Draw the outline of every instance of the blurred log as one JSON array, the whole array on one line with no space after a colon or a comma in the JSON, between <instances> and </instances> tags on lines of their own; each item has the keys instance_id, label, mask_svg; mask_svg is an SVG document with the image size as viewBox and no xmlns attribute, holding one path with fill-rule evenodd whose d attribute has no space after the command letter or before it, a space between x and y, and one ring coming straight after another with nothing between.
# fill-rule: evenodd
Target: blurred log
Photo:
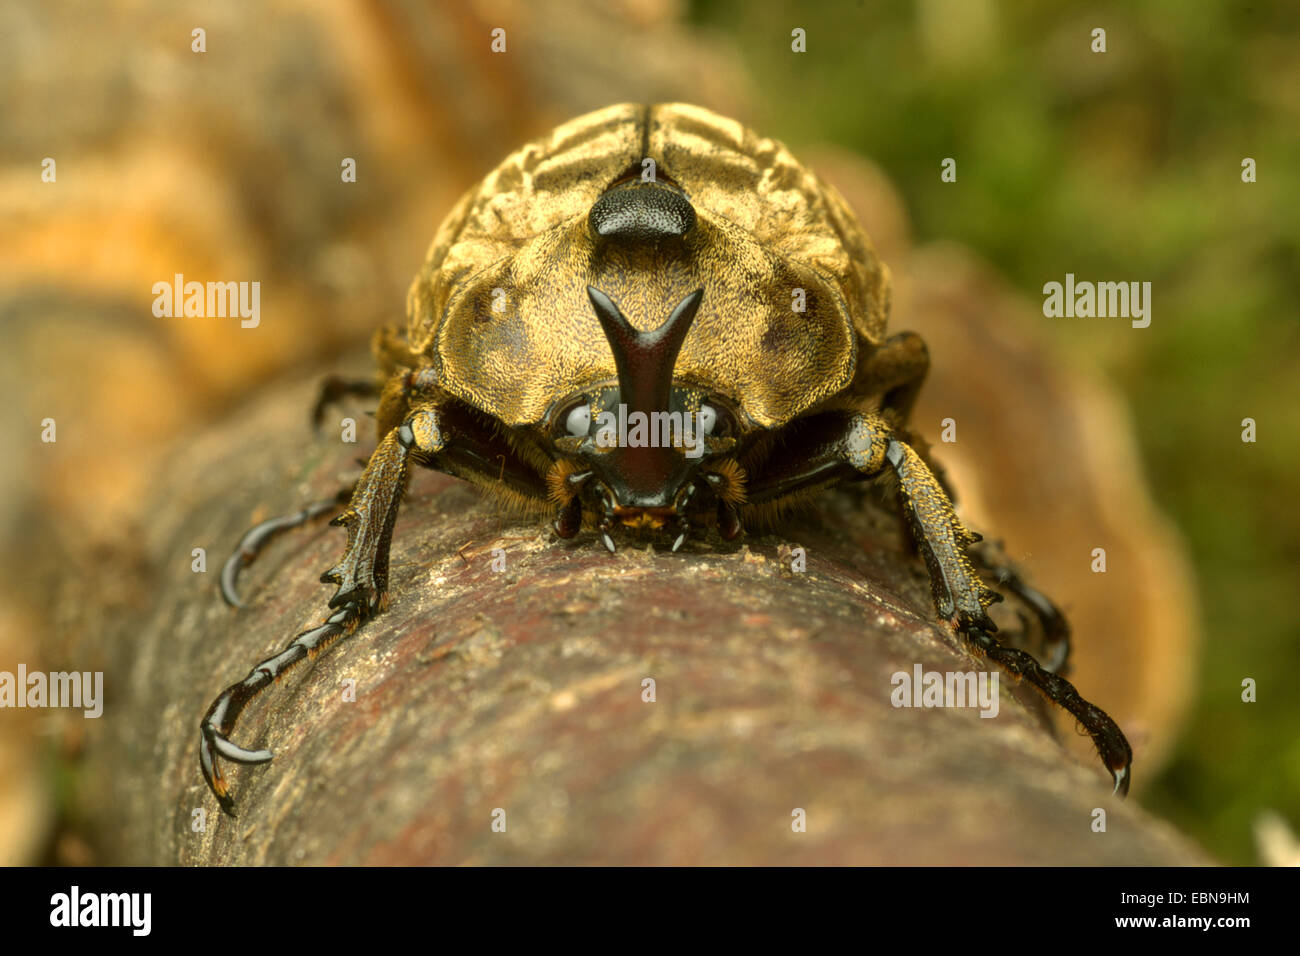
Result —
<instances>
[{"instance_id":1,"label":"blurred log","mask_svg":"<svg viewBox=\"0 0 1300 956\"><path fill-rule=\"evenodd\" d=\"M223 557L251 521L330 494L352 474L359 446L309 438L302 425L316 379L268 391L226 423L177 445L157 479L135 584L108 607L91 592L63 605L86 608L79 658L104 660L107 709L92 725L78 806L97 825L103 862L153 864L669 863L1180 864L1209 862L1194 847L1133 804L1114 801L1100 764L1080 762L1056 741L1036 692L1003 679L999 716L983 720L974 709L894 709L889 700L895 671L983 669L933 618L923 566L905 546L899 522L865 493L830 494L820 515L736 547L698 540L676 556L640 545L608 556L588 533L562 543L540 524L503 518L462 483L427 471L417 475L396 529L388 612L270 690L246 712L234 739L277 752L267 767L231 769L240 818L222 818L196 769L197 721L215 694L320 616L331 590L317 579L343 546L343 532L321 523L274 544L245 578L246 609L235 613L220 603L213 585ZM807 573L792 573L783 556L795 546L807 549ZM207 574L190 570L195 547L207 548ZM1109 815L1105 834L1090 829L1097 806ZM807 811L807 833L791 832L795 809ZM491 569L495 548L505 550L506 571ZM491 829L496 809L505 810L506 832ZM643 701L644 679L655 680L655 702ZM207 813L202 833L191 829L198 807ZM356 702L343 699L348 680L355 681Z\"/></svg>"}]
</instances>

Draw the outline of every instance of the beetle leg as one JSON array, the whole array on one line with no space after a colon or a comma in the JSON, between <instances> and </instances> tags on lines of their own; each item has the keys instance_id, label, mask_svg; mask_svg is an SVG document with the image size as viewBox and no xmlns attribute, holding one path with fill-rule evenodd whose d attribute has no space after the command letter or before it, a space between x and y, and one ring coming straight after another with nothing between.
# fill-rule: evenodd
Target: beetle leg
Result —
<instances>
[{"instance_id":1,"label":"beetle leg","mask_svg":"<svg viewBox=\"0 0 1300 956\"><path fill-rule=\"evenodd\" d=\"M833 483L854 478L876 478L890 470L898 479L905 518L929 571L933 601L941 617L953 623L966 642L1011 673L1026 680L1075 717L1087 729L1103 761L1115 780L1115 793L1126 794L1130 784L1131 749L1121 730L1104 711L1085 700L1066 679L1041 666L1030 653L1003 645L993 635L997 629L985 609L1002 597L982 583L965 550L980 539L961 524L941 483L913 448L896 438L889 422L880 416L859 413L805 424L803 432L789 434L779 458L744 463L751 478L747 486L747 502L761 516L762 509ZM1054 612L1062 625L1065 621L1044 597L1021 583L1009 585L1040 611Z\"/></svg>"},{"instance_id":2,"label":"beetle leg","mask_svg":"<svg viewBox=\"0 0 1300 956\"><path fill-rule=\"evenodd\" d=\"M374 380L348 380L336 374L331 374L322 381L319 394L312 411L312 423L314 428L319 430L323 422L325 413L328 408L347 396L376 397L380 394L380 389Z\"/></svg>"},{"instance_id":3,"label":"beetle leg","mask_svg":"<svg viewBox=\"0 0 1300 956\"><path fill-rule=\"evenodd\" d=\"M408 480L411 461L426 463L446 444L433 408L425 407L415 409L400 426L387 434L371 457L353 493L350 505L332 523L347 527L348 543L342 560L321 577L339 587L329 604L332 612L323 623L298 635L279 653L257 664L245 679L225 689L212 704L200 723L199 757L202 774L225 813L234 816L234 804L216 758L220 757L240 763L263 763L273 758L269 750L250 751L230 742L229 737L242 710L263 689L299 661L349 633L380 609L387 592L389 551L393 527Z\"/></svg>"},{"instance_id":4,"label":"beetle leg","mask_svg":"<svg viewBox=\"0 0 1300 956\"><path fill-rule=\"evenodd\" d=\"M220 576L219 589L222 597L228 605L237 608L243 607L237 588L238 578L241 571L253 563L267 544L284 532L298 527L319 516L335 509L351 497L355 489L355 484L342 489L332 498L316 502L296 513L270 519L257 524L243 535L235 549L225 562Z\"/></svg>"},{"instance_id":5,"label":"beetle leg","mask_svg":"<svg viewBox=\"0 0 1300 956\"><path fill-rule=\"evenodd\" d=\"M240 713L251 699L299 660L321 649L357 625L359 618L354 607L337 611L322 624L298 635L282 652L259 663L244 680L225 689L212 704L200 724L200 765L204 778L224 812L234 818L234 802L216 758L221 757L236 762L248 764L265 763L274 757L270 750L249 751L231 742L228 738Z\"/></svg>"},{"instance_id":6,"label":"beetle leg","mask_svg":"<svg viewBox=\"0 0 1300 956\"><path fill-rule=\"evenodd\" d=\"M1027 583L1016 569L1004 558L997 557L986 544L970 549L969 553L976 567L995 581L998 587L1009 591L1033 612L1042 631L1044 647L1050 658L1043 663L1044 670L1064 676L1069 671L1068 662L1071 649L1071 631L1069 623L1063 612L1044 594Z\"/></svg>"},{"instance_id":7,"label":"beetle leg","mask_svg":"<svg viewBox=\"0 0 1300 956\"><path fill-rule=\"evenodd\" d=\"M993 635L997 629L984 610L1001 596L983 586L964 550L977 539L961 524L939 483L918 455L908 445L890 438L884 456L898 478L907 516L930 573L933 597L941 616L956 620L958 629L969 643L1012 674L1025 679L1074 716L1089 732L1102 760L1114 778L1114 793L1126 796L1131 782L1131 748L1119 727L1104 711L1082 698L1068 680L1043 668L1030 653L1001 644Z\"/></svg>"},{"instance_id":8,"label":"beetle leg","mask_svg":"<svg viewBox=\"0 0 1300 956\"><path fill-rule=\"evenodd\" d=\"M907 421L926 377L930 363L927 347L919 335L908 330L892 335L865 357L856 376L856 381L867 384L871 390L885 389L880 403L882 408L893 411L898 421Z\"/></svg>"},{"instance_id":9,"label":"beetle leg","mask_svg":"<svg viewBox=\"0 0 1300 956\"><path fill-rule=\"evenodd\" d=\"M1046 649L1051 655L1044 667L1047 671L1064 676L1069 673L1069 658L1071 650L1071 629L1065 615L1046 595L1029 585L1013 570L997 570L999 582L1032 608L1043 629Z\"/></svg>"}]
</instances>

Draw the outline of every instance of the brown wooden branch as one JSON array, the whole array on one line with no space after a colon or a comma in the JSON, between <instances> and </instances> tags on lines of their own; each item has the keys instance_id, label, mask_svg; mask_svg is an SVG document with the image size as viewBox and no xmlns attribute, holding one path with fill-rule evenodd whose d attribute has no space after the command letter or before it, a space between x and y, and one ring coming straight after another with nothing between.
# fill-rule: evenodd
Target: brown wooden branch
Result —
<instances>
[{"instance_id":1,"label":"brown wooden branch","mask_svg":"<svg viewBox=\"0 0 1300 956\"><path fill-rule=\"evenodd\" d=\"M342 548L345 534L321 521L273 544L244 578L245 611L222 605L214 585L221 562L248 523L330 495L351 477L366 446L340 444L337 430L313 441L304 424L318 377L264 394L227 423L176 447L159 477L145 535L144 604L104 615L87 639L106 662L107 710L93 728L81 805L97 822L108 862L163 864L657 863L1180 864L1206 862L1201 853L1134 804L1115 801L1100 763L1080 763L1054 738L1037 694L1003 679L998 717L984 720L976 709L899 709L890 704L895 672L985 670L933 616L923 566L907 547L898 521L866 494L831 494L822 513L736 547L697 541L677 555L642 546L609 556L589 532L562 543L543 524L504 517L461 482L428 472L417 475L396 529L388 611L353 636L295 671L250 706L232 739L277 753L264 768L229 767L240 818L224 818L200 779L196 760L198 720L215 694L321 617L332 589L317 580ZM190 570L195 547L207 548L207 573ZM793 548L806 549L807 571L789 570ZM1095 807L1107 811L1106 833L1093 832ZM792 832L797 809L806 811L806 832ZM505 833L492 829L496 809L505 810ZM205 829L192 829L197 808L205 810Z\"/></svg>"}]
</instances>

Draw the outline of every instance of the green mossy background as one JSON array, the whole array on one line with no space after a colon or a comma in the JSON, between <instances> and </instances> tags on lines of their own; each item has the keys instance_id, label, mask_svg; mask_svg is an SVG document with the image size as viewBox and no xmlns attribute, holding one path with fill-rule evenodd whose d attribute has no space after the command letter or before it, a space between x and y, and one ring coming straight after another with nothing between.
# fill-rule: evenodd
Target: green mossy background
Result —
<instances>
[{"instance_id":1,"label":"green mossy background","mask_svg":"<svg viewBox=\"0 0 1300 956\"><path fill-rule=\"evenodd\" d=\"M689 14L697 26L731 37L740 52L759 104L752 125L791 144L831 141L873 158L905 196L917 240L954 239L984 254L1032 299L1070 271L1081 281L1152 281L1152 324L1141 331L1114 319L1043 319L1063 351L1105 372L1129 399L1154 497L1187 537L1198 576L1205 642L1197 698L1178 752L1143 800L1227 863L1258 863L1252 827L1263 808L1300 821L1300 648L1295 599L1300 565L1300 180L1300 18L1293 0L1223 4L1162 0L1110 3L967 0L818 3L695 0ZM1258 682L1258 702L1241 703L1241 681L1249 676ZM799 26L807 33L807 53L792 53L789 32ZM957 182L939 181L942 158L957 159ZM1242 443L1242 418L1258 422L1258 442ZM1106 53L1092 53L1092 30L1106 29ZM1241 181L1245 156L1257 161L1257 182Z\"/></svg>"}]
</instances>

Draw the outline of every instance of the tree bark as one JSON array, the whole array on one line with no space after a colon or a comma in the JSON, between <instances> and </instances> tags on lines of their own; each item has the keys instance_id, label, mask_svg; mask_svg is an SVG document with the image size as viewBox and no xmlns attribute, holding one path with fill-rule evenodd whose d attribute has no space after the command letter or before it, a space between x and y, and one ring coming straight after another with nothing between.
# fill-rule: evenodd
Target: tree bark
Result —
<instances>
[{"instance_id":1,"label":"tree bark","mask_svg":"<svg viewBox=\"0 0 1300 956\"><path fill-rule=\"evenodd\" d=\"M311 437L304 424L318 376L267 391L226 423L177 445L159 474L143 542L138 598L92 609L84 633L90 655L104 661L107 708L92 728L79 804L97 823L105 862L163 864L647 863L652 864L1180 864L1208 862L1199 850L1134 805L1114 799L1100 762L1080 763L1054 737L1040 697L1002 674L999 715L981 719L978 709L896 709L890 702L895 672L986 670L934 616L924 566L907 545L899 520L867 492L828 493L821 509L773 536L692 541L677 555L642 542L609 556L590 533L560 542L543 522L504 516L462 482L431 472L417 472L396 527L387 611L268 690L247 709L231 739L277 754L268 766L227 768L240 816L226 819L202 782L197 765L198 720L220 690L321 618L332 589L317 580L342 550L345 534L322 520L273 543L244 577L245 610L229 610L215 592L220 564L249 523L331 495L357 473L355 459L371 446ZM207 572L192 571L193 548L206 548ZM806 572L790 569L795 547L806 551Z\"/></svg>"}]
</instances>

